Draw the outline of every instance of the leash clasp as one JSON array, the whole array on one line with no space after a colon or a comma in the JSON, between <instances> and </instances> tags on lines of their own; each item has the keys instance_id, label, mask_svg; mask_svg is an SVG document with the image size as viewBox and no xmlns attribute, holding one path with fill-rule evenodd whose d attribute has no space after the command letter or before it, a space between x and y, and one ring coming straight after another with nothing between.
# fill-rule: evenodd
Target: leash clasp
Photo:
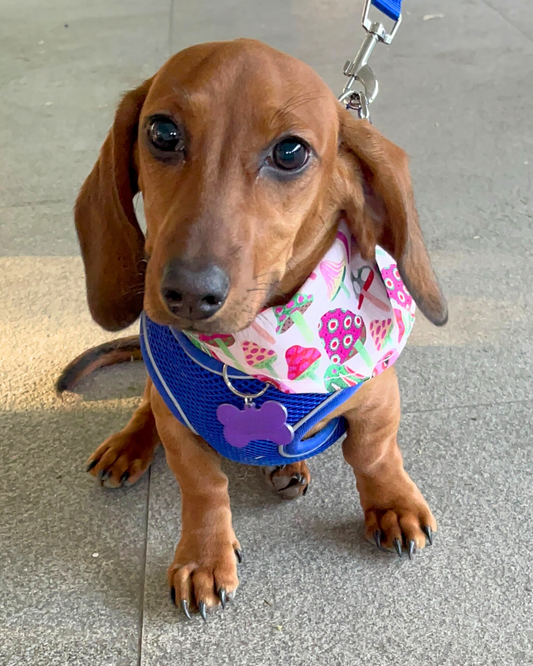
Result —
<instances>
[{"instance_id":1,"label":"leash clasp","mask_svg":"<svg viewBox=\"0 0 533 666\"><path fill-rule=\"evenodd\" d=\"M402 19L400 12L389 33L381 22L372 21L370 17L370 10L373 0L365 0L362 18L362 26L367 34L355 58L351 61L346 61L343 72L349 79L339 97L339 101L346 105L346 109L356 110L360 118L369 119L369 106L376 97L379 91L378 81L373 71L367 63L377 43L380 42L389 45L396 34ZM359 85L357 90L356 81Z\"/></svg>"},{"instance_id":2,"label":"leash clasp","mask_svg":"<svg viewBox=\"0 0 533 666\"><path fill-rule=\"evenodd\" d=\"M392 42L402 21L402 14L400 13L394 22L390 33L388 33L383 24L376 22L372 22L369 16L371 6L375 0L365 0L362 18L362 26L369 34L376 35L379 40L388 45ZM384 14L384 7L380 7L381 10ZM375 3L379 7L380 3Z\"/></svg>"}]
</instances>

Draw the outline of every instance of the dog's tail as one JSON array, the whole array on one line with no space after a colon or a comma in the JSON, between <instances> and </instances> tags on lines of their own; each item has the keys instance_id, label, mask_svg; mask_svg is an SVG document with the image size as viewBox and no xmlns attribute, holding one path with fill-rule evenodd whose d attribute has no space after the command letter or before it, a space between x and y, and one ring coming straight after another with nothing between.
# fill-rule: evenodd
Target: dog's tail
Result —
<instances>
[{"instance_id":1,"label":"dog's tail","mask_svg":"<svg viewBox=\"0 0 533 666\"><path fill-rule=\"evenodd\" d=\"M79 380L99 368L128 361L142 360L139 336L131 336L110 341L86 350L67 365L56 382L56 390L59 395L67 390L71 390Z\"/></svg>"}]
</instances>

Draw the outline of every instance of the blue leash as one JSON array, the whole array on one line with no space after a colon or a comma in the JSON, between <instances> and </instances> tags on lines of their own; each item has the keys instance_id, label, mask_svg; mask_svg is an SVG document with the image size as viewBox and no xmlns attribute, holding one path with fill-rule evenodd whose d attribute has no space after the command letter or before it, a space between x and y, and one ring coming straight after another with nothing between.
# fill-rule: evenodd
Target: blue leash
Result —
<instances>
[{"instance_id":1,"label":"blue leash","mask_svg":"<svg viewBox=\"0 0 533 666\"><path fill-rule=\"evenodd\" d=\"M355 58L351 61L346 61L343 72L349 79L338 99L346 108L357 112L361 119L369 119L369 106L377 96L379 89L377 78L368 64L369 58L376 44L380 42L389 45L392 41L402 20L401 9L401 0L365 0L362 18L362 26L367 34ZM389 31L380 21L374 21L370 15L372 6L394 23Z\"/></svg>"},{"instance_id":2,"label":"blue leash","mask_svg":"<svg viewBox=\"0 0 533 666\"><path fill-rule=\"evenodd\" d=\"M398 21L401 15L401 0L372 0L372 5L375 7L389 18L394 21Z\"/></svg>"}]
</instances>

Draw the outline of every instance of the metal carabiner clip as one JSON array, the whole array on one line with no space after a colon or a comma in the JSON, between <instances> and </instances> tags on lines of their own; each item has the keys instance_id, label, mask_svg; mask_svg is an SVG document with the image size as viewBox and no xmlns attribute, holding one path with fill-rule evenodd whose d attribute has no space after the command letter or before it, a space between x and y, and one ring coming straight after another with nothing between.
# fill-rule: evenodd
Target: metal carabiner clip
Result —
<instances>
[{"instance_id":1,"label":"metal carabiner clip","mask_svg":"<svg viewBox=\"0 0 533 666\"><path fill-rule=\"evenodd\" d=\"M362 18L362 26L367 34L356 56L353 61L347 60L342 71L349 79L339 98L340 102L346 104L346 108L356 110L361 118L369 118L369 111L368 107L376 97L379 91L379 85L372 69L367 64L375 46L379 41L387 45L391 43L397 31L402 19L401 13L395 22L389 34L381 22L372 22L369 16L372 0L365 0ZM357 91L354 87L357 81L363 89Z\"/></svg>"}]
</instances>

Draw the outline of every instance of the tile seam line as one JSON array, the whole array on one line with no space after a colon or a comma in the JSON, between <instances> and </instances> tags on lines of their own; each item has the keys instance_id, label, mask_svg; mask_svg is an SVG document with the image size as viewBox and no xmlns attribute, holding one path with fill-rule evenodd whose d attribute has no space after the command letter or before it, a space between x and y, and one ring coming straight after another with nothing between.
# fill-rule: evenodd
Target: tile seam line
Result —
<instances>
[{"instance_id":1,"label":"tile seam line","mask_svg":"<svg viewBox=\"0 0 533 666\"><path fill-rule=\"evenodd\" d=\"M30 207L58 205L62 204L69 203L70 199L65 198L63 199L57 199L43 200L29 201L17 202L6 205L0 206L0 210L8 210L26 208Z\"/></svg>"},{"instance_id":2,"label":"tile seam line","mask_svg":"<svg viewBox=\"0 0 533 666\"><path fill-rule=\"evenodd\" d=\"M496 8L491 5L487 0L481 0L481 3L498 15L503 21L509 25L524 37L525 37L528 42L533 43L533 39L527 34L520 29L515 23L510 20L505 16Z\"/></svg>"},{"instance_id":3,"label":"tile seam line","mask_svg":"<svg viewBox=\"0 0 533 666\"><path fill-rule=\"evenodd\" d=\"M148 470L148 485L146 498L145 513L144 538L144 547L143 560L141 574L141 586L139 598L138 634L138 649L137 666L141 666L142 662L143 635L144 621L144 608L146 579L147 561L148 539L149 516L150 502L151 476L151 465Z\"/></svg>"},{"instance_id":4,"label":"tile seam line","mask_svg":"<svg viewBox=\"0 0 533 666\"><path fill-rule=\"evenodd\" d=\"M483 407L495 407L516 404L525 404L533 402L532 398L527 398L523 399L498 402L481 403L477 403L462 405L454 405L436 408L431 408L415 410L402 410L402 414L415 414L433 412L439 412L457 409L467 409Z\"/></svg>"}]
</instances>

